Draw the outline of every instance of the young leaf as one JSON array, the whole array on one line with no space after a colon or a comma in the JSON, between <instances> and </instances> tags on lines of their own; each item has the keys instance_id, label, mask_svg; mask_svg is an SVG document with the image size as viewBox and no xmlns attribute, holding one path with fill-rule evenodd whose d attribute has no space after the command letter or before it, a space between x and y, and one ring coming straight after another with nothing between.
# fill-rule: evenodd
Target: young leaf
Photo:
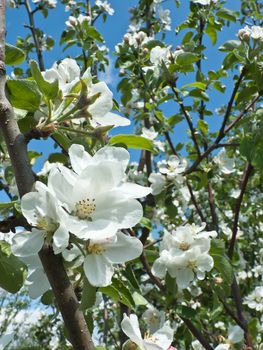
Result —
<instances>
[{"instance_id":1,"label":"young leaf","mask_svg":"<svg viewBox=\"0 0 263 350\"><path fill-rule=\"evenodd\" d=\"M43 94L45 96L49 99L55 99L57 95L59 90L58 81L57 79L51 83L45 80L43 77L36 61L32 60L30 62L31 72L33 77L37 84L39 89Z\"/></svg>"},{"instance_id":2,"label":"young leaf","mask_svg":"<svg viewBox=\"0 0 263 350\"><path fill-rule=\"evenodd\" d=\"M13 107L22 109L33 112L39 108L41 100L41 94L35 81L23 79L18 80L7 80L7 86L9 93L9 99Z\"/></svg>"},{"instance_id":3,"label":"young leaf","mask_svg":"<svg viewBox=\"0 0 263 350\"><path fill-rule=\"evenodd\" d=\"M8 65L15 66L13 65L18 65L24 62L26 56L23 50L14 46L10 44L6 43L5 48L5 64Z\"/></svg>"},{"instance_id":4,"label":"young leaf","mask_svg":"<svg viewBox=\"0 0 263 350\"><path fill-rule=\"evenodd\" d=\"M109 142L110 145L120 144L124 144L125 145L129 148L141 149L146 150L153 152L154 152L153 142L150 140L141 136L120 134L112 137Z\"/></svg>"}]
</instances>

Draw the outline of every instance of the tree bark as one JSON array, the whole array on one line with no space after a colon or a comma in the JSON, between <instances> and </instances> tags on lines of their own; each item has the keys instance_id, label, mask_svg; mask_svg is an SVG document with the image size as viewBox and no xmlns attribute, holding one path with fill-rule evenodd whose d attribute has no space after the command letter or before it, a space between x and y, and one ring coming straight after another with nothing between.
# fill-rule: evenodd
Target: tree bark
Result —
<instances>
[{"instance_id":1,"label":"tree bark","mask_svg":"<svg viewBox=\"0 0 263 350\"><path fill-rule=\"evenodd\" d=\"M60 310L68 332L70 340L75 350L94 350L95 348L85 321L83 313L80 309L78 301L63 264L63 260L61 255L55 255L51 247L45 242L39 254L42 263L57 301L58 306ZM3 134L11 161L20 197L32 190L34 185L34 176L28 159L27 150L27 143L23 135L20 131L15 117L13 109L5 95L6 74L5 69L5 0L0 0L0 127Z\"/></svg>"}]
</instances>

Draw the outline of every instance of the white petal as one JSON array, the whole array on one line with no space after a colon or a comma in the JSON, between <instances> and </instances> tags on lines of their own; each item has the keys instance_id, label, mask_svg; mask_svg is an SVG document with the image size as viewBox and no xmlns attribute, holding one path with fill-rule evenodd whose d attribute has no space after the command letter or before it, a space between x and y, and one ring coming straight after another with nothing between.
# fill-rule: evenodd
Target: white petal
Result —
<instances>
[{"instance_id":1,"label":"white petal","mask_svg":"<svg viewBox=\"0 0 263 350\"><path fill-rule=\"evenodd\" d=\"M64 249L65 250L69 243L69 233L67 228L62 224L61 223L58 229L57 229L53 235L53 245L54 253L57 254L61 253Z\"/></svg>"},{"instance_id":2,"label":"white petal","mask_svg":"<svg viewBox=\"0 0 263 350\"><path fill-rule=\"evenodd\" d=\"M95 101L92 105L89 106L88 110L91 115L95 118L99 117L99 118L110 112L113 106L113 102L112 99L113 95L112 93L107 86L105 82L100 82L91 86L89 90L89 95L92 96L98 93L100 93L100 95Z\"/></svg>"},{"instance_id":3,"label":"white petal","mask_svg":"<svg viewBox=\"0 0 263 350\"><path fill-rule=\"evenodd\" d=\"M44 272L43 268L38 268L40 269L36 269L28 278L28 281L31 282L28 286L29 292L30 297L34 299L35 299L41 296L47 291L51 288L48 280L45 273Z\"/></svg>"},{"instance_id":4,"label":"white petal","mask_svg":"<svg viewBox=\"0 0 263 350\"><path fill-rule=\"evenodd\" d=\"M123 319L121 323L121 327L124 333L136 344L143 349L144 349L143 341L140 330L137 316L135 314L131 314L129 318L125 313Z\"/></svg>"},{"instance_id":5,"label":"white petal","mask_svg":"<svg viewBox=\"0 0 263 350\"><path fill-rule=\"evenodd\" d=\"M153 334L153 337L157 339L156 344L160 346L164 349L168 349L171 344L173 340L174 330L167 324L166 323L163 327Z\"/></svg>"},{"instance_id":6,"label":"white petal","mask_svg":"<svg viewBox=\"0 0 263 350\"><path fill-rule=\"evenodd\" d=\"M193 271L187 268L183 269L180 269L176 270L176 282L178 286L179 289L184 289L188 287L190 283L194 278L194 274Z\"/></svg>"},{"instance_id":7,"label":"white petal","mask_svg":"<svg viewBox=\"0 0 263 350\"><path fill-rule=\"evenodd\" d=\"M113 237L117 232L118 228L118 224L109 220L103 219L93 220L95 221L76 220L74 221L69 219L68 221L68 225L67 225L69 232L70 230L73 234L82 239L88 240L89 239L97 240L101 240Z\"/></svg>"},{"instance_id":8,"label":"white petal","mask_svg":"<svg viewBox=\"0 0 263 350\"><path fill-rule=\"evenodd\" d=\"M106 160L117 161L115 162L120 162L123 166L124 171L125 171L128 165L130 159L130 155L128 151L124 148L120 147L106 146L97 151L93 158L94 161L99 162Z\"/></svg>"},{"instance_id":9,"label":"white petal","mask_svg":"<svg viewBox=\"0 0 263 350\"><path fill-rule=\"evenodd\" d=\"M111 284L111 280L114 272L114 269L112 265L106 257L105 257L101 254L89 254L91 255L87 255L84 261L84 265L83 266L85 274L88 280L92 286L100 287L104 287L109 285Z\"/></svg>"},{"instance_id":10,"label":"white petal","mask_svg":"<svg viewBox=\"0 0 263 350\"><path fill-rule=\"evenodd\" d=\"M141 198L146 196L152 192L152 189L149 187L145 187L137 184L126 182L117 188L124 194L126 198Z\"/></svg>"},{"instance_id":11,"label":"white petal","mask_svg":"<svg viewBox=\"0 0 263 350\"><path fill-rule=\"evenodd\" d=\"M117 241L114 243L105 244L105 248L106 250L104 254L112 263L123 263L127 261L132 260L140 256L143 250L143 246L141 242L138 238L129 236L119 231L117 234Z\"/></svg>"},{"instance_id":12,"label":"white petal","mask_svg":"<svg viewBox=\"0 0 263 350\"><path fill-rule=\"evenodd\" d=\"M92 122L94 122L100 125L105 126L113 125L115 127L122 126L126 126L130 125L130 120L126 118L120 116L116 114L109 112L102 116L100 115L99 117L98 114L95 118L95 115L91 121L91 125L92 124L93 124Z\"/></svg>"},{"instance_id":13,"label":"white petal","mask_svg":"<svg viewBox=\"0 0 263 350\"><path fill-rule=\"evenodd\" d=\"M133 199L121 200L121 196L117 193L109 193L107 196L99 198L96 202L97 207L93 215L94 220L106 218L118 224L118 228L121 229L126 228L130 228L134 226L139 223L143 215L143 211L142 206L138 201Z\"/></svg>"},{"instance_id":14,"label":"white petal","mask_svg":"<svg viewBox=\"0 0 263 350\"><path fill-rule=\"evenodd\" d=\"M24 216L31 225L37 225L37 219L35 215L37 204L38 206L39 194L36 192L30 192L26 194L21 198L21 208L23 216Z\"/></svg>"},{"instance_id":15,"label":"white petal","mask_svg":"<svg viewBox=\"0 0 263 350\"><path fill-rule=\"evenodd\" d=\"M156 259L153 264L152 268L152 272L156 277L161 278L161 279L165 277L167 269L164 261L161 256L160 258Z\"/></svg>"},{"instance_id":16,"label":"white petal","mask_svg":"<svg viewBox=\"0 0 263 350\"><path fill-rule=\"evenodd\" d=\"M11 245L12 253L15 255L20 257L24 257L33 255L38 253L42 247L43 245L44 240L43 238L44 232L33 228L32 232L21 232L16 234L13 238L12 247Z\"/></svg>"},{"instance_id":17,"label":"white petal","mask_svg":"<svg viewBox=\"0 0 263 350\"><path fill-rule=\"evenodd\" d=\"M78 144L73 144L69 149L69 155L72 167L74 171L78 174L80 174L85 167L90 163L92 159L91 155L87 152L85 150L83 146Z\"/></svg>"}]
</instances>

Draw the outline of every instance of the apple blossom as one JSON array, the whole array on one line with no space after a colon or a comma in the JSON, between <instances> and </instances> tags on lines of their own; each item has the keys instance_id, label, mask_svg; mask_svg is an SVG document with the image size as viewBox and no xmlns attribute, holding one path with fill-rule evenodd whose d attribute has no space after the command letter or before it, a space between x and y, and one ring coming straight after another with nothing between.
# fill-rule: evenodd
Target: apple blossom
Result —
<instances>
[{"instance_id":1,"label":"apple blossom","mask_svg":"<svg viewBox=\"0 0 263 350\"><path fill-rule=\"evenodd\" d=\"M263 312L263 286L257 286L245 299L244 303L251 309L253 309L260 312Z\"/></svg>"},{"instance_id":2,"label":"apple blossom","mask_svg":"<svg viewBox=\"0 0 263 350\"><path fill-rule=\"evenodd\" d=\"M122 321L121 326L123 331L130 339L133 342L142 350L168 350L172 342L174 332L172 328L165 322L164 326L151 335L152 334L146 334L143 340L142 337L137 316L134 314L132 314L128 317L125 313Z\"/></svg>"},{"instance_id":3,"label":"apple blossom","mask_svg":"<svg viewBox=\"0 0 263 350\"><path fill-rule=\"evenodd\" d=\"M112 237L116 234L119 229L129 228L137 224L142 217L142 206L135 198L143 197L150 193L151 189L125 181L125 170L129 161L129 154L124 148L108 147L101 148L92 158L89 153L85 152L83 146L77 145L73 145L69 150L70 159L74 172L68 175L69 171L66 167L51 170L48 180L48 186L52 191L60 203L64 210L68 230L80 238L85 239L95 239L99 240Z\"/></svg>"}]
</instances>

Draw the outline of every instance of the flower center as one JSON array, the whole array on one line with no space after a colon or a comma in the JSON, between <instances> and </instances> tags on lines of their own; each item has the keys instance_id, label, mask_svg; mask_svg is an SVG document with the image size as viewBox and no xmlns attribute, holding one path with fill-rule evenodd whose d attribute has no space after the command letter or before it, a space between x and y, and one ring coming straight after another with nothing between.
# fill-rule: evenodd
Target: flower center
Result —
<instances>
[{"instance_id":1,"label":"flower center","mask_svg":"<svg viewBox=\"0 0 263 350\"><path fill-rule=\"evenodd\" d=\"M148 332L147 331L144 335L144 339L153 343L156 343L157 342L157 338L152 335Z\"/></svg>"},{"instance_id":2,"label":"flower center","mask_svg":"<svg viewBox=\"0 0 263 350\"><path fill-rule=\"evenodd\" d=\"M190 245L188 243L184 242L182 242L179 247L181 250L185 251L189 249Z\"/></svg>"},{"instance_id":3,"label":"flower center","mask_svg":"<svg viewBox=\"0 0 263 350\"><path fill-rule=\"evenodd\" d=\"M94 212L96 209L95 199L94 198L90 199L89 198L81 200L75 204L75 210L74 214L80 219L85 220L83 219L87 219L91 220L91 217Z\"/></svg>"},{"instance_id":4,"label":"flower center","mask_svg":"<svg viewBox=\"0 0 263 350\"><path fill-rule=\"evenodd\" d=\"M97 244L91 244L87 245L86 249L88 252L88 253L100 255L104 252L105 252L105 247L104 249L103 245Z\"/></svg>"},{"instance_id":5,"label":"flower center","mask_svg":"<svg viewBox=\"0 0 263 350\"><path fill-rule=\"evenodd\" d=\"M197 261L195 260L189 260L188 264L187 265L189 268L193 270L197 268Z\"/></svg>"},{"instance_id":6,"label":"flower center","mask_svg":"<svg viewBox=\"0 0 263 350\"><path fill-rule=\"evenodd\" d=\"M51 220L51 219L39 216L37 222L37 227L44 230L47 233L54 233L57 229L59 225Z\"/></svg>"}]
</instances>

